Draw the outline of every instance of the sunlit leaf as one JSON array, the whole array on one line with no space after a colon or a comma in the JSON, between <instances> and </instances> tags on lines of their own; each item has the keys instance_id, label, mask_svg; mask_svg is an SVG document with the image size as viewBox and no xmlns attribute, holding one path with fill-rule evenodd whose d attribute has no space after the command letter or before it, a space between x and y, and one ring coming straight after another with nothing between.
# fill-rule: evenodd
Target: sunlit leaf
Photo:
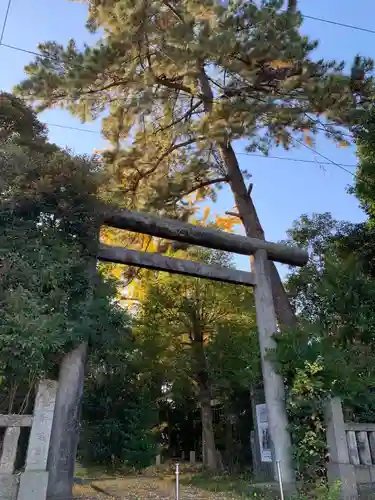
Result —
<instances>
[{"instance_id":1,"label":"sunlit leaf","mask_svg":"<svg viewBox=\"0 0 375 500\"><path fill-rule=\"evenodd\" d=\"M202 223L205 224L210 214L211 209L209 208L211 207L206 206L203 211Z\"/></svg>"}]
</instances>

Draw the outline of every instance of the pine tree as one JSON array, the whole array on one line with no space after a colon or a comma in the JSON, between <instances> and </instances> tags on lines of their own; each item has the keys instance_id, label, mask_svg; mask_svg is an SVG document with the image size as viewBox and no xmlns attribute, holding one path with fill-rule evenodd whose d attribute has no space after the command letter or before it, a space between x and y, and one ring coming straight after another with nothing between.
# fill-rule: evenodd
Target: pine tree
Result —
<instances>
[{"instance_id":1,"label":"pine tree","mask_svg":"<svg viewBox=\"0 0 375 500\"><path fill-rule=\"evenodd\" d=\"M372 62L358 57L355 64L355 81L343 73L344 64L333 61L312 61L312 53L318 44L299 33L302 17L296 10L296 1L290 1L286 11L281 0L264 1L260 7L253 2L230 0L226 4L213 0L202 3L195 0L112 1L87 0L89 11L87 26L92 31L103 29L105 34L97 45L79 50L72 39L66 48L52 41L39 45L42 56L26 67L28 77L16 90L38 104L39 109L60 105L83 120L95 119L102 112L107 114L103 121L103 134L114 146L102 154L111 172L111 196L128 206L178 215L186 207L185 196L196 191L200 196L214 198L224 182L230 185L241 220L248 235L264 238L264 233L245 182L248 173L241 171L232 144L236 139L247 139L249 152L258 149L266 152L273 144L292 148L295 139L311 142L314 135L322 128L326 135L343 144L345 139L339 126L353 124L365 109L372 80L365 75ZM275 303L280 325L294 325L294 316L274 266L272 272Z\"/></svg>"}]
</instances>

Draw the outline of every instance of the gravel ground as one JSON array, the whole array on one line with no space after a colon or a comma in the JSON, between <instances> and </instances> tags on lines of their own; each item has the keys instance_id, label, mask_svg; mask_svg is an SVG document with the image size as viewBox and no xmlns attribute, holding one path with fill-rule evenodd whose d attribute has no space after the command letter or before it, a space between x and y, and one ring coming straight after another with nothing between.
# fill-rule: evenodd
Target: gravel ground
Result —
<instances>
[{"instance_id":1,"label":"gravel ground","mask_svg":"<svg viewBox=\"0 0 375 500\"><path fill-rule=\"evenodd\" d=\"M175 500L175 487L172 479L159 479L141 478L132 478L118 479L103 481L95 481L91 484L95 489L87 485L83 486L77 486L75 489L76 498L82 500ZM239 496L235 496L225 493L215 493L207 492L203 490L188 486L181 486L180 493L181 500L239 500Z\"/></svg>"}]
</instances>

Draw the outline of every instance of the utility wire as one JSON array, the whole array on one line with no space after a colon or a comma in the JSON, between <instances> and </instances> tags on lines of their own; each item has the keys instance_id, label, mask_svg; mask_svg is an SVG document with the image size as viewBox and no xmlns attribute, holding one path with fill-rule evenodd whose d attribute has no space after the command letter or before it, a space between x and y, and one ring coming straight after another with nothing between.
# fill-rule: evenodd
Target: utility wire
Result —
<instances>
[{"instance_id":1,"label":"utility wire","mask_svg":"<svg viewBox=\"0 0 375 500\"><path fill-rule=\"evenodd\" d=\"M235 155L240 155L252 157L257 157L270 160L290 161L294 162L311 164L315 164L318 162L315 160L311 160L299 158L294 158L289 156L285 156L265 155L258 153L252 153L235 151ZM43 122L48 126L56 127L70 130L99 135L102 133L99 131L93 130L85 128L69 126L55 123ZM356 168L356 164L336 164L344 168ZM319 162L320 164L325 165L331 165L332 161L328 159L330 161ZM295 138L294 140L305 146L305 144ZM322 155L311 148L312 151L320 156ZM353 173L348 171L351 175Z\"/></svg>"},{"instance_id":2,"label":"utility wire","mask_svg":"<svg viewBox=\"0 0 375 500\"><path fill-rule=\"evenodd\" d=\"M293 140L306 148L324 159L330 164L334 165L349 174L353 177L355 178L356 176L355 174L346 168L342 165L332 160L328 157L319 152L314 148L308 145L297 139Z\"/></svg>"},{"instance_id":3,"label":"utility wire","mask_svg":"<svg viewBox=\"0 0 375 500\"><path fill-rule=\"evenodd\" d=\"M374 34L375 34L375 30L359 26L353 25L348 24L337 21L326 19L308 15L302 14L302 17L316 21L329 24L338 26L363 32Z\"/></svg>"},{"instance_id":4,"label":"utility wire","mask_svg":"<svg viewBox=\"0 0 375 500\"><path fill-rule=\"evenodd\" d=\"M101 134L101 131L95 130L90 129L82 127L77 127L60 124L48 122L44 122L47 126L60 128L64 129L71 130L88 133L97 134ZM316 127L317 130L322 131L328 133L330 133L326 128L322 127ZM351 134L340 132L342 136L346 136L352 138L354 137Z\"/></svg>"},{"instance_id":5,"label":"utility wire","mask_svg":"<svg viewBox=\"0 0 375 500\"><path fill-rule=\"evenodd\" d=\"M241 152L235 151L235 154L253 157L257 157L267 159L305 163L316 164L316 160L311 160L299 158L294 158L289 156L285 156L265 155L259 153L255 153ZM100 131L85 128L81 127L77 127L59 124L47 122L44 122L46 126L54 127L86 133L101 135ZM356 164L339 164L341 167L356 168ZM320 162L320 164L330 165L333 162L330 160L328 161ZM294 140L305 146L305 144L295 138ZM320 154L311 148L313 152L319 155ZM324 130L323 128L320 130Z\"/></svg>"},{"instance_id":6,"label":"utility wire","mask_svg":"<svg viewBox=\"0 0 375 500\"><path fill-rule=\"evenodd\" d=\"M299 158L287 157L276 156L270 155L263 155L259 153L251 153L239 152L235 151L235 155L244 155L252 157L258 157L266 159L280 160L312 164L316 164L318 162L315 160L311 160ZM347 167L350 168L356 168L358 165L350 164L338 164L334 163L334 164L343 168ZM326 159L330 161L319 162L320 164L325 165L331 165L333 161ZM317 151L313 150L313 152L321 156ZM354 176L354 174L348 170L347 172ZM304 145L303 141L298 141L299 143Z\"/></svg>"},{"instance_id":7,"label":"utility wire","mask_svg":"<svg viewBox=\"0 0 375 500\"><path fill-rule=\"evenodd\" d=\"M8 2L6 10L4 19L1 30L0 39L0 45L2 45L2 43L6 27L9 15L12 0L8 0Z\"/></svg>"},{"instance_id":8,"label":"utility wire","mask_svg":"<svg viewBox=\"0 0 375 500\"><path fill-rule=\"evenodd\" d=\"M55 127L70 130L82 132L87 133L97 134L101 135L101 131L89 129L87 128L70 126L61 124L46 122L44 122L44 124L50 127Z\"/></svg>"},{"instance_id":9,"label":"utility wire","mask_svg":"<svg viewBox=\"0 0 375 500\"><path fill-rule=\"evenodd\" d=\"M302 14L302 17L308 19L327 24L334 25L345 28L355 30L372 34L375 34L375 30L370 29L362 26L348 24L338 21L331 20L305 14ZM5 30L9 15L10 7L13 0L8 0L8 3L2 27L0 38L0 45L9 49L26 53L37 56L49 58L46 55L27 49L17 46L3 43L3 39ZM55 58L51 57L52 60L58 60Z\"/></svg>"},{"instance_id":10,"label":"utility wire","mask_svg":"<svg viewBox=\"0 0 375 500\"><path fill-rule=\"evenodd\" d=\"M40 57L43 57L56 61L58 60L55 58L50 57L46 55L44 55L35 51L25 49L17 46L11 45L1 42L0 45L6 48L28 54L33 55Z\"/></svg>"},{"instance_id":11,"label":"utility wire","mask_svg":"<svg viewBox=\"0 0 375 500\"><path fill-rule=\"evenodd\" d=\"M375 30L361 26L349 24L338 21L318 17L306 14L302 14L302 17L308 19L319 22L354 30L368 33L375 34ZM8 19L11 4L13 0L8 0L8 3L2 28L0 38L0 45L8 48L14 50L38 56L47 57L44 55L31 50L25 49L21 47L7 44L3 43L3 39L6 26Z\"/></svg>"}]
</instances>

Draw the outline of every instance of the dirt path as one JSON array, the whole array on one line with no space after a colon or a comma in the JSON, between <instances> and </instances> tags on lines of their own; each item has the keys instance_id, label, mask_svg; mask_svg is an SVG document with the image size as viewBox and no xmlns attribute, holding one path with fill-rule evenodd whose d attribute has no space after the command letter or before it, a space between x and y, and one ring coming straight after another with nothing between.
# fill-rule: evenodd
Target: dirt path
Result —
<instances>
[{"instance_id":1,"label":"dirt path","mask_svg":"<svg viewBox=\"0 0 375 500\"><path fill-rule=\"evenodd\" d=\"M93 482L92 484L95 490L89 487L80 487L76 492L77 498L84 500L175 500L175 487L172 479L152 479L142 477L138 478L127 478ZM238 496L234 496L226 493L214 493L188 486L181 486L180 493L181 500L240 500ZM91 490L83 491L84 488Z\"/></svg>"}]
</instances>

